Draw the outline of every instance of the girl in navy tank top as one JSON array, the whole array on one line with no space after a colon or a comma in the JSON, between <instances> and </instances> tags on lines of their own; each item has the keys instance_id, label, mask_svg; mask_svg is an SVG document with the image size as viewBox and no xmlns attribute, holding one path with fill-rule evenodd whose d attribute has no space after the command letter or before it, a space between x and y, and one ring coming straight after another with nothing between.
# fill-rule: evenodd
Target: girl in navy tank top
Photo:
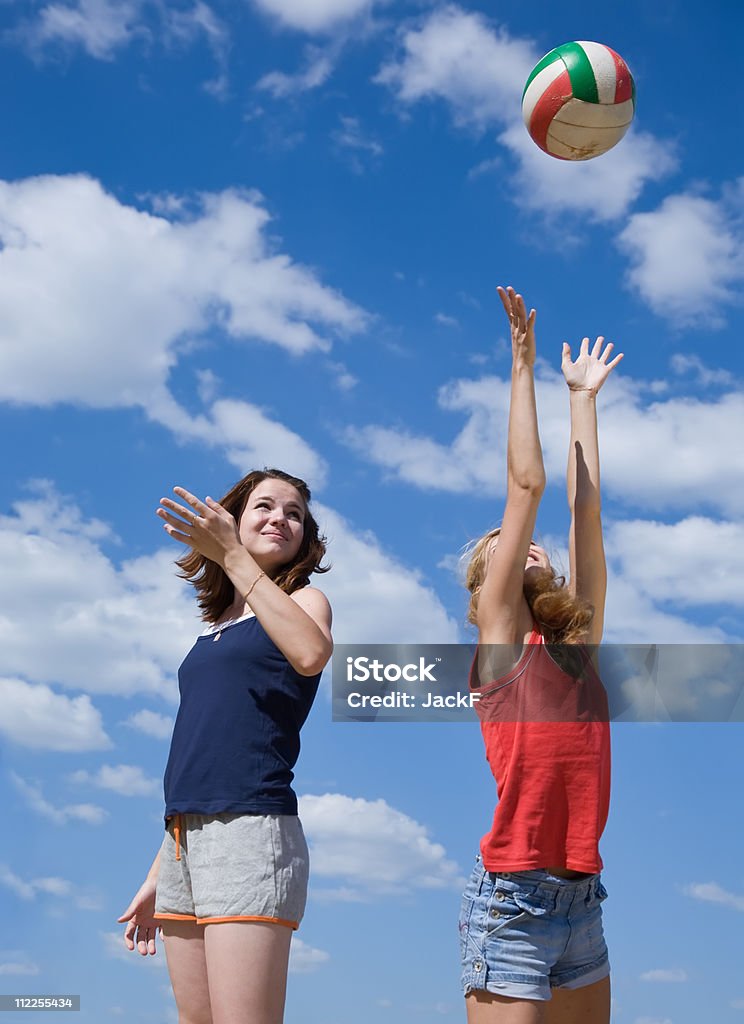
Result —
<instances>
[{"instance_id":1,"label":"girl in navy tank top","mask_svg":"<svg viewBox=\"0 0 744 1024\"><path fill-rule=\"evenodd\" d=\"M566 481L571 518L569 538L570 582L557 576L544 549L533 541L538 508L546 482L535 403L535 310L527 314L523 299L510 288L498 290L511 330L512 364L507 450L507 498L501 527L488 532L473 547L465 581L471 595L469 620L478 627L478 649L471 674L488 760L495 777L499 801L490 831L484 837L460 912L462 978L469 1024L542 1024L555 1020L607 1024L610 1011L609 965L601 925L601 902L607 894L600 883L598 841L607 817L609 798L609 729L606 697L587 646L601 643L607 580L601 528L596 395L621 356L610 359L613 345L583 339L576 361L564 342L561 368L569 389L571 434Z\"/></svg>"},{"instance_id":2,"label":"girl in navy tank top","mask_svg":"<svg viewBox=\"0 0 744 1024\"><path fill-rule=\"evenodd\" d=\"M162 498L158 512L169 535L189 550L178 561L182 576L193 583L207 628L187 655L179 671L180 700L165 776L165 838L146 879L122 917L127 948L154 955L160 930L180 1018L192 1024L208 1024L217 1019L282 1021L291 933L299 924L305 906L308 858L291 783L300 745L299 736L332 650L330 605L322 592L309 585L310 574L324 571L325 542L309 509L310 493L305 482L274 468L247 474L218 503L209 497L202 501L181 487L173 488L179 500Z\"/></svg>"}]
</instances>

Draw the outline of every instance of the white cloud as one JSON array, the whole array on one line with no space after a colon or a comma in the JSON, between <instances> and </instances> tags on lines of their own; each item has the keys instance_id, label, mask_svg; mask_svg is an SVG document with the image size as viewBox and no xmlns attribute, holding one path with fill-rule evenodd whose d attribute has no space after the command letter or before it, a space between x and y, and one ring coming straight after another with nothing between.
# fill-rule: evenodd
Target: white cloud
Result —
<instances>
[{"instance_id":1,"label":"white cloud","mask_svg":"<svg viewBox=\"0 0 744 1024\"><path fill-rule=\"evenodd\" d=\"M198 629L198 614L188 588L175 577L173 560L178 552L170 549L124 562L117 568L97 541L106 537L106 528L95 520L87 522L72 501L56 493L50 484L41 484L31 498L15 503L12 514L0 517L0 603L1 673L7 676L23 676L25 680L6 678L2 685L9 703L0 723L21 743L63 750L102 749L111 745L102 728L100 716L87 696L64 698L48 687L53 684L94 693L127 695L145 691L175 699L174 671Z\"/></svg>"},{"instance_id":2,"label":"white cloud","mask_svg":"<svg viewBox=\"0 0 744 1024\"><path fill-rule=\"evenodd\" d=\"M648 385L620 375L611 379L598 399L604 494L651 509L673 509L698 503L737 517L744 503L744 449L737 440L744 417L744 393L732 391L706 402L697 397L680 397L643 404ZM505 484L504 460L510 384L498 377L456 380L441 388L436 399L441 409L466 415L465 424L449 445L401 429L372 425L348 429L345 440L363 457L424 490L454 492L474 487L488 495L503 495ZM565 382L561 375L543 365L538 369L537 394L541 437L548 480L563 487L569 425Z\"/></svg>"},{"instance_id":3,"label":"white cloud","mask_svg":"<svg viewBox=\"0 0 744 1024\"><path fill-rule=\"evenodd\" d=\"M123 724L135 729L145 734L161 740L169 740L173 730L174 718L145 708L129 717Z\"/></svg>"},{"instance_id":4,"label":"white cloud","mask_svg":"<svg viewBox=\"0 0 744 1024\"><path fill-rule=\"evenodd\" d=\"M329 953L309 945L293 934L290 950L289 973L311 973L328 963L330 959Z\"/></svg>"},{"instance_id":5,"label":"white cloud","mask_svg":"<svg viewBox=\"0 0 744 1024\"><path fill-rule=\"evenodd\" d=\"M725 605L744 606L744 525L740 522L722 522L699 516L691 516L673 524L635 519L614 523L607 532L607 545L624 576L644 594L656 601L669 601L686 606Z\"/></svg>"},{"instance_id":6,"label":"white cloud","mask_svg":"<svg viewBox=\"0 0 744 1024\"><path fill-rule=\"evenodd\" d=\"M481 131L497 126L500 130L499 141L518 161L512 191L514 201L524 208L550 214L568 212L587 216L594 221L608 221L620 217L638 196L646 182L661 179L677 165L671 147L647 133L632 131L616 149L600 158L583 162L568 162L550 158L531 141L521 118L521 90L532 68L541 56L532 40L514 38L483 15L466 11L453 3L428 14L419 27L400 30L402 55L384 65L375 80L392 88L401 104L408 106L426 99L440 99L449 104L455 124ZM486 159L470 172L471 179L498 166L494 159Z\"/></svg>"},{"instance_id":7,"label":"white cloud","mask_svg":"<svg viewBox=\"0 0 744 1024\"><path fill-rule=\"evenodd\" d=\"M612 496L653 510L684 508L697 505L718 510L723 514L738 517L744 501L744 448L736 441L744 415L744 393L731 391L707 402L695 396L678 397L643 405L638 394L633 395L634 382L626 379L600 411L603 478ZM558 455L555 451L555 472Z\"/></svg>"},{"instance_id":8,"label":"white cloud","mask_svg":"<svg viewBox=\"0 0 744 1024\"><path fill-rule=\"evenodd\" d=\"M518 160L519 168L516 178L518 185L513 200L524 209L554 213L567 212L586 216L597 222L613 221L621 217L638 197L647 182L660 180L676 167L676 159L671 145L660 141L647 132L632 129L619 145L599 158L577 162L559 160L546 156L530 138L521 119L514 121L498 138Z\"/></svg>"},{"instance_id":9,"label":"white cloud","mask_svg":"<svg viewBox=\"0 0 744 1024\"><path fill-rule=\"evenodd\" d=\"M367 136L362 129L359 119L355 117L340 115L341 126L331 133L332 140L340 150L344 151L352 169L355 173L360 174L364 172L366 166L365 161L369 162L381 157L384 151L382 146L377 140Z\"/></svg>"},{"instance_id":10,"label":"white cloud","mask_svg":"<svg viewBox=\"0 0 744 1024\"><path fill-rule=\"evenodd\" d=\"M673 1024L673 1021L667 1017L663 1018L644 1016L635 1019L634 1024Z\"/></svg>"},{"instance_id":11,"label":"white cloud","mask_svg":"<svg viewBox=\"0 0 744 1024\"><path fill-rule=\"evenodd\" d=\"M650 982L673 983L678 983L688 981L688 976L684 969L680 968L673 968L669 969L657 969L646 971L639 976L641 980Z\"/></svg>"},{"instance_id":12,"label":"white cloud","mask_svg":"<svg viewBox=\"0 0 744 1024\"><path fill-rule=\"evenodd\" d=\"M40 787L23 779L15 773L11 771L11 780L18 790L25 798L30 809L57 824L61 825L81 821L95 825L102 824L108 816L108 812L98 806L90 804L76 804L68 805L53 803L49 801L44 797Z\"/></svg>"},{"instance_id":13,"label":"white cloud","mask_svg":"<svg viewBox=\"0 0 744 1024\"><path fill-rule=\"evenodd\" d=\"M456 317L440 312L437 312L434 318L437 323L443 326L453 328L459 328L460 324Z\"/></svg>"},{"instance_id":14,"label":"white cloud","mask_svg":"<svg viewBox=\"0 0 744 1024\"><path fill-rule=\"evenodd\" d=\"M4 708L0 721L0 732L6 740L36 750L50 750L62 752L71 752L104 749L112 745L104 730L101 716L86 694L72 698L56 693L47 685L32 685L17 678L0 678L0 704Z\"/></svg>"},{"instance_id":15,"label":"white cloud","mask_svg":"<svg viewBox=\"0 0 744 1024\"><path fill-rule=\"evenodd\" d=\"M274 19L283 27L311 33L329 33L371 12L374 5L381 5L389 0L253 0L254 6Z\"/></svg>"},{"instance_id":16,"label":"white cloud","mask_svg":"<svg viewBox=\"0 0 744 1024\"><path fill-rule=\"evenodd\" d=\"M197 440L210 447L219 446L225 459L236 467L241 476L258 466L279 466L295 475L310 481L314 489L322 488L326 480L327 464L298 434L270 417L260 408L247 402L233 399L217 399L205 414L193 416L177 404L166 391L152 399L148 412L151 418L165 426L181 439Z\"/></svg>"},{"instance_id":17,"label":"white cloud","mask_svg":"<svg viewBox=\"0 0 744 1024\"><path fill-rule=\"evenodd\" d=\"M327 367L334 376L334 384L341 392L347 392L353 389L359 382L358 378L351 373L344 364L328 360Z\"/></svg>"},{"instance_id":18,"label":"white cloud","mask_svg":"<svg viewBox=\"0 0 744 1024\"><path fill-rule=\"evenodd\" d=\"M230 39L227 27L209 6L201 0L196 0L190 8L179 10L170 5L162 5L159 10L164 22L164 37L167 42L182 47L190 46L201 37L205 38L217 64L217 73L215 77L205 82L203 88L209 93L217 98L226 98L228 90L228 81L227 66Z\"/></svg>"},{"instance_id":19,"label":"white cloud","mask_svg":"<svg viewBox=\"0 0 744 1024\"><path fill-rule=\"evenodd\" d=\"M173 220L122 204L88 176L46 177L0 184L0 400L41 405L67 401L97 408L162 405L167 399L166 381L184 343L215 329L240 342L258 338L296 354L330 347L329 335L353 333L365 327L366 314L336 292L320 283L315 273L278 251L266 232L270 218L258 194L232 190L201 196L194 214L173 214Z\"/></svg>"},{"instance_id":20,"label":"white cloud","mask_svg":"<svg viewBox=\"0 0 744 1024\"><path fill-rule=\"evenodd\" d=\"M687 886L685 890L686 894L699 901L716 903L744 912L744 896L739 896L730 892L714 882L698 883Z\"/></svg>"},{"instance_id":21,"label":"white cloud","mask_svg":"<svg viewBox=\"0 0 744 1024\"><path fill-rule=\"evenodd\" d=\"M112 60L116 51L128 45L138 35L149 35L141 23L142 0L78 0L73 4L50 3L40 10L36 21L27 23L21 30L22 36L33 50L37 50L54 43L81 47L89 56L101 60Z\"/></svg>"},{"instance_id":22,"label":"white cloud","mask_svg":"<svg viewBox=\"0 0 744 1024\"><path fill-rule=\"evenodd\" d=\"M737 216L726 197L734 193L728 192L719 202L697 195L683 194L666 197L655 211L634 214L618 238L619 245L631 258L628 283L655 312L681 326L702 326L706 329L721 327L724 323L723 308L739 301L740 284L744 278L744 235L741 215Z\"/></svg>"},{"instance_id":23,"label":"white cloud","mask_svg":"<svg viewBox=\"0 0 744 1024\"><path fill-rule=\"evenodd\" d=\"M425 584L417 570L405 566L383 550L377 538L369 532L354 530L353 526L334 511L324 506L315 506L315 514L330 543L329 552L334 569L327 576L319 577L316 584L328 595L334 610L334 637L337 643L457 643L459 638L457 624L450 618L433 589Z\"/></svg>"},{"instance_id":24,"label":"white cloud","mask_svg":"<svg viewBox=\"0 0 744 1024\"><path fill-rule=\"evenodd\" d=\"M34 976L39 974L41 969L38 964L32 962L24 951L20 950L0 950L0 976Z\"/></svg>"},{"instance_id":25,"label":"white cloud","mask_svg":"<svg viewBox=\"0 0 744 1024\"><path fill-rule=\"evenodd\" d=\"M712 368L707 365L696 355L678 353L672 356L670 363L672 370L679 375L692 374L697 383L704 387L725 386L731 386L735 384L735 377L730 371L719 368Z\"/></svg>"},{"instance_id":26,"label":"white cloud","mask_svg":"<svg viewBox=\"0 0 744 1024\"><path fill-rule=\"evenodd\" d=\"M304 69L293 74L277 71L268 72L256 84L256 88L268 92L276 99L281 99L315 89L323 85L328 79L333 71L337 53L309 46L306 51Z\"/></svg>"},{"instance_id":27,"label":"white cloud","mask_svg":"<svg viewBox=\"0 0 744 1024\"><path fill-rule=\"evenodd\" d=\"M425 826L392 807L383 798L373 801L336 794L300 797L300 812L309 840L315 878L333 879L341 891L316 887L315 896L320 899L327 895L364 901L375 896L402 894L414 888L427 889L455 888L460 882L457 865L447 858L445 848L432 840Z\"/></svg>"},{"instance_id":28,"label":"white cloud","mask_svg":"<svg viewBox=\"0 0 744 1024\"><path fill-rule=\"evenodd\" d=\"M225 97L227 89L227 57L229 42L227 29L211 8L201 0L197 0L188 8L176 9L171 5L161 4L156 0L76 0L76 3L49 3L41 8L35 18L24 21L10 34L28 48L33 57L37 57L47 50L61 47L67 50L79 48L91 58L104 61L113 61L119 52L139 38L147 43L160 42L170 48L191 46L200 36L204 37L218 65L217 76L204 83L205 90L218 97ZM147 9L159 16L160 24L147 25Z\"/></svg>"},{"instance_id":29,"label":"white cloud","mask_svg":"<svg viewBox=\"0 0 744 1024\"><path fill-rule=\"evenodd\" d=\"M611 549L608 553L608 583L604 640L608 643L690 645L723 644L732 640L723 629L714 626L702 626L689 619L658 606L632 583L624 578L614 567ZM693 695L679 687L674 696L674 708L678 713L683 707L693 710L696 705ZM690 680L690 685L694 691L694 680Z\"/></svg>"},{"instance_id":30,"label":"white cloud","mask_svg":"<svg viewBox=\"0 0 744 1024\"><path fill-rule=\"evenodd\" d=\"M522 85L539 56L531 41L514 39L503 29L494 29L486 17L449 4L429 14L420 27L400 29L401 56L383 66L376 77L376 81L393 89L401 103L409 105L425 99L442 99L449 103L457 123L483 129L494 123L503 123L511 119L510 110L519 108Z\"/></svg>"},{"instance_id":31,"label":"white cloud","mask_svg":"<svg viewBox=\"0 0 744 1024\"><path fill-rule=\"evenodd\" d=\"M102 765L96 773L91 773L83 770L73 773L70 777L70 781L79 784L88 784L100 788L113 791L124 796L155 796L161 791L161 784L158 779L146 777L141 767L130 765Z\"/></svg>"},{"instance_id":32,"label":"white cloud","mask_svg":"<svg viewBox=\"0 0 744 1024\"><path fill-rule=\"evenodd\" d=\"M51 895L57 897L63 897L69 895L72 890L72 884L67 880L55 877L42 877L26 881L14 873L7 864L0 864L0 884L11 890L21 899L28 901L34 901L39 894Z\"/></svg>"},{"instance_id":33,"label":"white cloud","mask_svg":"<svg viewBox=\"0 0 744 1024\"><path fill-rule=\"evenodd\" d=\"M40 973L40 969L38 965L29 963L0 963L0 976L34 976Z\"/></svg>"}]
</instances>

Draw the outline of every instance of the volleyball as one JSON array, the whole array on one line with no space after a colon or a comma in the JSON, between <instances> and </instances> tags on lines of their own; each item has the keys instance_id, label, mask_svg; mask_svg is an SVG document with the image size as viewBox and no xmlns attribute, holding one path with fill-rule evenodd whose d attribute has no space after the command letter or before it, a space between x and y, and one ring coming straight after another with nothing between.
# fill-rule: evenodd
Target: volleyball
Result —
<instances>
[{"instance_id":1,"label":"volleyball","mask_svg":"<svg viewBox=\"0 0 744 1024\"><path fill-rule=\"evenodd\" d=\"M587 41L577 41L564 44L552 50L539 61L528 78L522 97L522 113L530 136L540 149L558 159L574 161L588 160L606 152L620 141L630 126L635 112L635 85L628 66L620 56L606 45Z\"/></svg>"}]
</instances>

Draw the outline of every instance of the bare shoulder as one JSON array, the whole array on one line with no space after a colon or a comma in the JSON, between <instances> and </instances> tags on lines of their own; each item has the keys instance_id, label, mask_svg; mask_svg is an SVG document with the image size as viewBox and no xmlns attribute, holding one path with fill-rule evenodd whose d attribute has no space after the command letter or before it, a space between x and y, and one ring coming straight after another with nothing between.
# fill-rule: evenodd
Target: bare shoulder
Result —
<instances>
[{"instance_id":1,"label":"bare shoulder","mask_svg":"<svg viewBox=\"0 0 744 1024\"><path fill-rule=\"evenodd\" d=\"M291 599L306 611L315 621L324 623L330 627L332 619L332 611L329 601L322 591L309 585L290 594Z\"/></svg>"}]
</instances>

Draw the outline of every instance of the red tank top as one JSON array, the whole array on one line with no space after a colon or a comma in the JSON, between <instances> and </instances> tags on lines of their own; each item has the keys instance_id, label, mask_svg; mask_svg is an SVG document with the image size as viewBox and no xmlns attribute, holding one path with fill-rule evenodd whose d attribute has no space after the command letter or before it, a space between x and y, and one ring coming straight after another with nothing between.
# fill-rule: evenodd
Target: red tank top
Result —
<instances>
[{"instance_id":1,"label":"red tank top","mask_svg":"<svg viewBox=\"0 0 744 1024\"><path fill-rule=\"evenodd\" d=\"M554 866L587 873L599 873L603 864L597 847L608 817L610 788L610 731L606 692L584 647L561 648L575 659L578 670L565 671L555 662L538 631L533 630L521 659L508 674L497 680L478 686L477 655L471 673L471 691L480 695L477 706L488 761L497 784L498 802L490 832L483 837L480 847L484 866L489 871L509 872Z\"/></svg>"}]
</instances>

